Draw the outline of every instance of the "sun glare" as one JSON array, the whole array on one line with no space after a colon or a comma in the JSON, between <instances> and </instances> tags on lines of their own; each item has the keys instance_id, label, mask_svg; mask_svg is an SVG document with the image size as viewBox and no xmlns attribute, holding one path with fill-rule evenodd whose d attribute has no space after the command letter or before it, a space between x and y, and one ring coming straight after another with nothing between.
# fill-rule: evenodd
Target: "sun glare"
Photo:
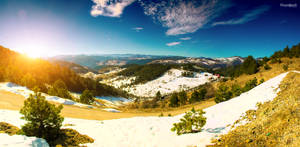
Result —
<instances>
[{"instance_id":1,"label":"sun glare","mask_svg":"<svg viewBox=\"0 0 300 147\"><path fill-rule=\"evenodd\" d=\"M39 58L44 57L47 55L45 53L40 50L37 50L34 49L30 50L26 50L22 52L27 56L31 58Z\"/></svg>"}]
</instances>

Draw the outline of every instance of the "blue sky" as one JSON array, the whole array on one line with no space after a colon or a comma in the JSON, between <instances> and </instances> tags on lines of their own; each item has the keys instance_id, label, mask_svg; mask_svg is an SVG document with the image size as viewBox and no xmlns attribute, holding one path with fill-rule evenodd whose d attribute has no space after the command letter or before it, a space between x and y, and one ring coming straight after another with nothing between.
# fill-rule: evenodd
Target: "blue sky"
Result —
<instances>
[{"instance_id":1,"label":"blue sky","mask_svg":"<svg viewBox=\"0 0 300 147\"><path fill-rule=\"evenodd\" d=\"M256 57L268 56L275 51L283 48L288 45L294 45L300 43L300 13L298 1L288 0L284 1L280 0L189 0L174 0L170 1L164 0L117 0L113 1L105 0L0 0L0 45L7 47L20 52L37 56L50 56L64 54L117 54L130 53L137 54L170 55L189 56L198 57L202 56L207 57L221 57L254 55Z\"/></svg>"}]
</instances>

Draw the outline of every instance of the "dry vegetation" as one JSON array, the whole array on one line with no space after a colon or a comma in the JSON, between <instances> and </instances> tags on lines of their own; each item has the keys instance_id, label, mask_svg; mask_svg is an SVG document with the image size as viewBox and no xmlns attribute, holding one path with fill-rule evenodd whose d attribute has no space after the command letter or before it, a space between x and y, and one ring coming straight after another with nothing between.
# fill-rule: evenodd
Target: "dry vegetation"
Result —
<instances>
[{"instance_id":1,"label":"dry vegetation","mask_svg":"<svg viewBox=\"0 0 300 147\"><path fill-rule=\"evenodd\" d=\"M0 122L0 133L6 133L10 135L14 135L18 133L20 130L19 128L8 123L4 122Z\"/></svg>"},{"instance_id":2,"label":"dry vegetation","mask_svg":"<svg viewBox=\"0 0 300 147\"><path fill-rule=\"evenodd\" d=\"M258 110L250 110L245 114L247 114L243 119L248 120L249 123L237 127L231 131L227 134L221 136L218 140L214 140L215 146L230 146L241 147L250 146L248 147L257 146L294 146L292 147L300 146L300 80L300 74L291 72L287 75L283 81L280 86L281 91L276 98L272 101L266 102L262 104L258 104Z\"/></svg>"},{"instance_id":3,"label":"dry vegetation","mask_svg":"<svg viewBox=\"0 0 300 147\"><path fill-rule=\"evenodd\" d=\"M284 65L288 65L288 71L295 70L296 70L300 71L300 58L291 58L293 59L287 58L281 58L282 63L277 63L271 64L271 61L268 62L268 66L269 64L271 68L270 70L265 70L263 66L260 67L259 72L255 73L257 74L248 75L244 74L234 79L226 81L225 84L228 86L230 86L234 84L235 83L239 85L243 85L248 81L256 77L259 82L262 78L263 79L266 81L280 74L281 73L286 72L283 68ZM220 82L216 83L214 83L214 87L217 88L220 84Z\"/></svg>"}]
</instances>

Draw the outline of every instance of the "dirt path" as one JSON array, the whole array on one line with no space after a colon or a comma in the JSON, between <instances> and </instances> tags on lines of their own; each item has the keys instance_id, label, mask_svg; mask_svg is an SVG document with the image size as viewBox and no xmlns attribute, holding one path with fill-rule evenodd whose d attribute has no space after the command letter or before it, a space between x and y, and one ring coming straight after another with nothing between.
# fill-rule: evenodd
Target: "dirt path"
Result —
<instances>
[{"instance_id":1,"label":"dirt path","mask_svg":"<svg viewBox=\"0 0 300 147\"><path fill-rule=\"evenodd\" d=\"M132 110L127 112L116 113L110 112L105 111L98 108L83 108L75 106L65 105L62 111L62 115L65 117L78 118L84 119L99 120L105 120L122 118L126 118L138 116L157 116L161 114L161 111L157 112L140 112ZM0 109L19 110L23 105L23 103L25 99L23 96L12 93L6 91L0 90ZM176 109L170 110L163 112L166 115L171 114L173 117L173 115L177 115L185 112L189 110L194 106L195 108L199 109L203 109L210 106L214 105L216 103L212 100L208 100L193 106L191 105Z\"/></svg>"}]
</instances>

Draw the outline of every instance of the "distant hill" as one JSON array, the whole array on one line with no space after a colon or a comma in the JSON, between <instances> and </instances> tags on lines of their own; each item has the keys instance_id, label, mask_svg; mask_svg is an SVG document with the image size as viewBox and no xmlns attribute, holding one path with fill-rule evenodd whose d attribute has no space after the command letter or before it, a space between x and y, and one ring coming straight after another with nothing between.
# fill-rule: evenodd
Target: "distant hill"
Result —
<instances>
[{"instance_id":1,"label":"distant hill","mask_svg":"<svg viewBox=\"0 0 300 147\"><path fill-rule=\"evenodd\" d=\"M207 68L220 68L235 65L241 64L243 62L244 58L236 56L235 57L223 58L206 58L202 57L196 58L176 56L159 56L149 55L127 54L111 54L109 55L64 55L58 56L51 58L53 59L71 62L97 70L107 66L122 66L130 64L136 64L140 65L149 64L190 64L188 63L197 64Z\"/></svg>"},{"instance_id":2,"label":"distant hill","mask_svg":"<svg viewBox=\"0 0 300 147\"><path fill-rule=\"evenodd\" d=\"M79 65L79 64L74 63L65 61L57 60L49 60L50 62L58 64L61 66L62 66L66 67L72 70L77 73L86 73L90 72L94 73L98 73L97 71L88 67Z\"/></svg>"},{"instance_id":3,"label":"distant hill","mask_svg":"<svg viewBox=\"0 0 300 147\"><path fill-rule=\"evenodd\" d=\"M180 59L185 57L169 56L159 56L149 55L129 54L108 54L106 55L64 55L56 56L50 59L52 59L66 61L71 62L97 70L107 66L121 66L129 64L139 64L139 65L148 63L158 59Z\"/></svg>"}]
</instances>

